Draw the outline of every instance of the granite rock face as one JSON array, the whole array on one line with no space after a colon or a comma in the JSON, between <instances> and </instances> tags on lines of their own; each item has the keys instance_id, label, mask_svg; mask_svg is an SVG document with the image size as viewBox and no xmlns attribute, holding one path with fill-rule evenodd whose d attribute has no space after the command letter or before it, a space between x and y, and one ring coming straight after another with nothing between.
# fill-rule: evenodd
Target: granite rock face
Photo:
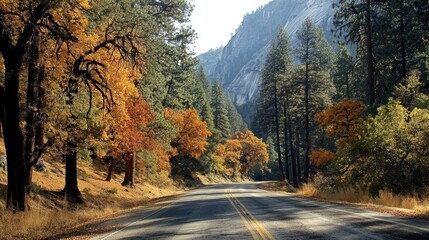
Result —
<instances>
[{"instance_id":1,"label":"granite rock face","mask_svg":"<svg viewBox=\"0 0 429 240\"><path fill-rule=\"evenodd\" d=\"M205 69L211 81L219 78L225 90L233 101L238 107L255 101L258 96L260 76L261 70L273 38L278 32L279 28L283 27L289 35L293 46L297 45L296 31L300 28L307 17L310 17L317 25L322 27L329 42L333 43L333 36L331 32L334 12L332 5L336 0L273 0L268 4L245 16L241 24L226 46L210 51L199 56L200 63Z\"/></svg>"}]
</instances>

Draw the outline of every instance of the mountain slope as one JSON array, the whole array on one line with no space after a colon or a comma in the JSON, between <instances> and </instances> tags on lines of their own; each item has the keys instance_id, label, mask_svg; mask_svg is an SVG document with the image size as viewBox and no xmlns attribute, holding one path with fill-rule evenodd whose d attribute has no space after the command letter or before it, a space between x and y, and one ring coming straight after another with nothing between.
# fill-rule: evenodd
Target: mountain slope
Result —
<instances>
[{"instance_id":1,"label":"mountain slope","mask_svg":"<svg viewBox=\"0 0 429 240\"><path fill-rule=\"evenodd\" d=\"M297 45L296 32L301 26L304 20L309 16L317 25L322 27L329 41L332 42L332 20L334 12L331 4L337 0L274 0L252 13L245 16L240 26L237 30L235 34L224 48L206 53L199 56L200 64L204 66L211 80L220 79L225 90L237 106L239 106L254 102L258 95L260 73L272 39L277 33L280 27L284 27L290 37L293 46Z\"/></svg>"}]
</instances>

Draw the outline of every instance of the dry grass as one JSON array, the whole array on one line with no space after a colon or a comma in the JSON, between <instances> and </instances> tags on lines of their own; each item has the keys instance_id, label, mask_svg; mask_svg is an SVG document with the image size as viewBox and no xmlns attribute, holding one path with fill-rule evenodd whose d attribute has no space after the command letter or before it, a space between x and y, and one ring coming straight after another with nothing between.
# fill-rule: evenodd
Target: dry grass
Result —
<instances>
[{"instance_id":1,"label":"dry grass","mask_svg":"<svg viewBox=\"0 0 429 240\"><path fill-rule=\"evenodd\" d=\"M211 174L203 175L199 173L197 173L196 176L202 184L206 185L215 184L221 184L228 183L241 182L252 181L249 179L244 177L242 178L230 179L232 178L227 178L221 175Z\"/></svg>"},{"instance_id":2,"label":"dry grass","mask_svg":"<svg viewBox=\"0 0 429 240\"><path fill-rule=\"evenodd\" d=\"M103 210L93 210L77 211L65 210L59 211L57 210L37 209L23 213L14 213L6 212L0 216L0 220L2 223L2 227L0 230L0 239L40 239L45 238L62 231L66 228L73 227L85 222L96 219L100 217L108 215L117 210L115 209L106 208Z\"/></svg>"},{"instance_id":3,"label":"dry grass","mask_svg":"<svg viewBox=\"0 0 429 240\"><path fill-rule=\"evenodd\" d=\"M318 189L311 183L307 184L304 184L298 189L297 194L301 196L309 197L313 197L325 200L353 203L364 204L375 206L375 208L379 206L392 208L390 210L384 209L390 212L395 211L402 211L405 213L409 213L413 215L425 215L429 214L429 199L423 199L413 196L404 196L396 195L390 192L384 191L380 191L378 197L371 196L367 190L347 188L333 192L322 191Z\"/></svg>"},{"instance_id":4,"label":"dry grass","mask_svg":"<svg viewBox=\"0 0 429 240\"><path fill-rule=\"evenodd\" d=\"M317 188L312 184L308 184L304 183L298 188L297 193L298 195L308 197L319 197L319 192Z\"/></svg>"},{"instance_id":5,"label":"dry grass","mask_svg":"<svg viewBox=\"0 0 429 240\"><path fill-rule=\"evenodd\" d=\"M257 187L265 190L272 191L288 192L292 193L296 192L296 189L286 181L271 181L269 182L265 182L257 185Z\"/></svg>"}]
</instances>

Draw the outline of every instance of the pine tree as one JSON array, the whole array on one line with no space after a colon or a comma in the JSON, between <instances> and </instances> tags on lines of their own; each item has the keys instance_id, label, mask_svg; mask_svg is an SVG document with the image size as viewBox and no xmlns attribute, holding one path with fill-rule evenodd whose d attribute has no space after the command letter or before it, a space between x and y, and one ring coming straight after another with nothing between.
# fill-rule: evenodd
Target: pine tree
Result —
<instances>
[{"instance_id":1,"label":"pine tree","mask_svg":"<svg viewBox=\"0 0 429 240\"><path fill-rule=\"evenodd\" d=\"M334 18L334 24L337 29L337 36L341 39L348 43L359 43L358 46L362 54L364 54L367 67L367 102L372 106L376 100L376 87L375 70L374 49L374 42L373 40L374 32L373 28L375 23L374 18L374 3L370 0L361 1L351 0L341 0L333 6L337 8Z\"/></svg>"},{"instance_id":2,"label":"pine tree","mask_svg":"<svg viewBox=\"0 0 429 240\"><path fill-rule=\"evenodd\" d=\"M214 131L214 123L213 110L211 104L211 85L206 75L205 74L204 70L201 66L196 70L195 77L195 83L192 90L195 98L193 103L193 107L198 111L200 116L202 120L206 122L210 131Z\"/></svg>"},{"instance_id":3,"label":"pine tree","mask_svg":"<svg viewBox=\"0 0 429 240\"><path fill-rule=\"evenodd\" d=\"M301 69L303 72L304 77L303 81L304 91L304 104L305 156L305 166L303 179L305 183L309 180L310 170L309 158L310 148L312 147L311 134L311 128L313 128L314 123L309 120L314 118L313 117L315 113L330 105L332 96L334 92L334 87L330 77L330 73L333 61L333 54L321 29L316 27L311 19L307 18L300 29L297 33L298 40L300 41L297 49L296 50L296 55L303 66Z\"/></svg>"},{"instance_id":4,"label":"pine tree","mask_svg":"<svg viewBox=\"0 0 429 240\"><path fill-rule=\"evenodd\" d=\"M292 67L291 47L290 46L289 38L282 27L275 39L273 39L267 58L262 71L260 89L260 99L258 105L258 111L255 118L260 120L258 124L264 130L270 134L275 135L276 147L279 167L281 174L281 180L285 180L285 174L283 164L281 157L280 136L281 127L280 124L281 119L282 100L280 96L285 75L290 75Z\"/></svg>"},{"instance_id":5,"label":"pine tree","mask_svg":"<svg viewBox=\"0 0 429 240\"><path fill-rule=\"evenodd\" d=\"M354 58L350 53L346 46L343 45L339 46L337 56L333 73L333 80L336 87L337 92L336 99L351 99L356 98L357 94L355 94L355 91L358 90L356 84L356 73L354 62L355 62Z\"/></svg>"},{"instance_id":6,"label":"pine tree","mask_svg":"<svg viewBox=\"0 0 429 240\"><path fill-rule=\"evenodd\" d=\"M227 138L231 136L231 128L228 117L228 112L225 100L225 96L220 83L219 80L216 80L213 87L212 96L212 104L214 120L214 127L221 132L221 136L226 139Z\"/></svg>"},{"instance_id":7,"label":"pine tree","mask_svg":"<svg viewBox=\"0 0 429 240\"><path fill-rule=\"evenodd\" d=\"M225 100L228 113L228 118L230 123L231 129L231 135L233 135L238 132L245 131L243 130L247 129L247 126L242 117L238 112L233 102L232 102L227 96Z\"/></svg>"}]
</instances>

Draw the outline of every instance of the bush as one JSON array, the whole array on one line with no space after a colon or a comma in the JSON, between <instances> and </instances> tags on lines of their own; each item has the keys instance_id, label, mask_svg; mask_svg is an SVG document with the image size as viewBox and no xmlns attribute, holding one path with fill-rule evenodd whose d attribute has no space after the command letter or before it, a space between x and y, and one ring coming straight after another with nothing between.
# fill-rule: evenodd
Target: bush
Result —
<instances>
[{"instance_id":1,"label":"bush","mask_svg":"<svg viewBox=\"0 0 429 240\"><path fill-rule=\"evenodd\" d=\"M328 170L325 175L332 178L334 183L342 183L351 186L358 186L362 188L368 189L373 196L377 196L380 190L386 190L394 194L405 195L416 193L422 196L426 191L429 184L429 153L427 150L427 144L429 141L429 111L425 109L414 108L411 112L395 100L389 100L388 104L378 108L378 113L374 116L370 116L364 121L356 139L345 143L342 147L338 149L335 155L335 160L330 163Z\"/></svg>"},{"instance_id":2,"label":"bush","mask_svg":"<svg viewBox=\"0 0 429 240\"><path fill-rule=\"evenodd\" d=\"M113 187L109 189L108 188L107 193L113 194L117 194L118 191L116 187Z\"/></svg>"},{"instance_id":3,"label":"bush","mask_svg":"<svg viewBox=\"0 0 429 240\"><path fill-rule=\"evenodd\" d=\"M78 178L84 181L88 181L89 176L88 175L85 171L78 171Z\"/></svg>"}]
</instances>

